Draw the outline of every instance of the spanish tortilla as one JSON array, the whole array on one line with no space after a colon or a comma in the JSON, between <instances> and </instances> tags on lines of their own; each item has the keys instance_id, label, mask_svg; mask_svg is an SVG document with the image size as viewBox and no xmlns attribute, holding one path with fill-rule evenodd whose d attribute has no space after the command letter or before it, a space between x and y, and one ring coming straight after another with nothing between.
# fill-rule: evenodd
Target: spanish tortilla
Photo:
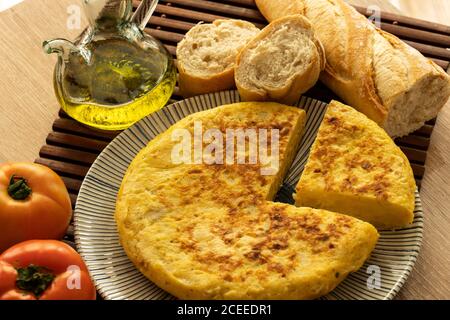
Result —
<instances>
[{"instance_id":1,"label":"spanish tortilla","mask_svg":"<svg viewBox=\"0 0 450 320\"><path fill-rule=\"evenodd\" d=\"M294 155L301 136L305 115L302 110L273 103L241 103L221 107L194 114L182 120L154 139L133 160L123 180L117 199L115 216L121 242L128 256L140 271L159 286L179 298L186 299L312 299L326 294L344 279L348 273L359 269L374 247L378 238L378 232L369 224L347 216L322 210L302 208L271 202ZM192 132L195 121L201 121L204 128L218 128L223 132L228 128L280 128L280 167L274 176L261 176L260 165L237 165L173 164L170 155L174 146L171 136L174 130L182 128Z\"/></svg>"},{"instance_id":2,"label":"spanish tortilla","mask_svg":"<svg viewBox=\"0 0 450 320\"><path fill-rule=\"evenodd\" d=\"M415 194L416 186L412 169L407 158L400 149L381 127L361 113L350 107L333 100L329 105L312 148L306 165L296 189L296 205L301 206L308 206L347 214L368 222L379 228L392 229L406 226L414 220Z\"/></svg>"}]
</instances>

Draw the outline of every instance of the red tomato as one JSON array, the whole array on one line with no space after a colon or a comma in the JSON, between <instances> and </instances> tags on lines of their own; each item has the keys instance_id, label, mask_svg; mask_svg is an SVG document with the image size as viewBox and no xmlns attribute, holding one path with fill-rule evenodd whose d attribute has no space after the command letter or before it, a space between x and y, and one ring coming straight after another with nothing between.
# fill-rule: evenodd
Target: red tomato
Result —
<instances>
[{"instance_id":1,"label":"red tomato","mask_svg":"<svg viewBox=\"0 0 450 320\"><path fill-rule=\"evenodd\" d=\"M30 240L18 244L5 251L0 257L0 300L95 300L96 296L96 290L90 278L86 265L78 253L68 245L63 242L52 240Z\"/></svg>"}]
</instances>

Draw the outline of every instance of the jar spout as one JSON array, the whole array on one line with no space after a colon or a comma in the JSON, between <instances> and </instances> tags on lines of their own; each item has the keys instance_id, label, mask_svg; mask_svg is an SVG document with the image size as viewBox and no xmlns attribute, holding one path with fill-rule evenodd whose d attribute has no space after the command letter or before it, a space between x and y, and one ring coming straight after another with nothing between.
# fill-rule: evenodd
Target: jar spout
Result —
<instances>
[{"instance_id":1,"label":"jar spout","mask_svg":"<svg viewBox=\"0 0 450 320\"><path fill-rule=\"evenodd\" d=\"M88 63L90 59L90 54L86 49L78 47L73 43L65 39L58 38L53 40L45 41L43 43L43 48L45 53L50 54L56 53L59 57L64 59L66 61L68 60L71 53L76 53L82 56L83 59Z\"/></svg>"}]
</instances>

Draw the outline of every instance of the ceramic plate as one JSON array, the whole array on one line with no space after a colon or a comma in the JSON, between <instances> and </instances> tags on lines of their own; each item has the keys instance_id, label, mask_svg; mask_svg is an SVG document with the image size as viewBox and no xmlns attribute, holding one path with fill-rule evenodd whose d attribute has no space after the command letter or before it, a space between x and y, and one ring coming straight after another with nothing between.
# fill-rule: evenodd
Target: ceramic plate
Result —
<instances>
[{"instance_id":1,"label":"ceramic plate","mask_svg":"<svg viewBox=\"0 0 450 320\"><path fill-rule=\"evenodd\" d=\"M86 262L99 292L104 299L174 299L171 295L162 290L143 276L130 261L119 243L114 216L116 197L126 170L137 153L158 134L163 132L176 122L190 114L230 103L239 102L239 95L235 90L195 97L172 104L140 121L114 139L100 155L90 169L82 185L76 205L75 214L75 239L78 250ZM419 252L423 230L423 214L418 192L416 195L415 222L407 228L394 231L383 231L376 247L371 257L358 272L352 274L333 291L322 299L391 299L397 294L409 275ZM301 174L325 111L327 104L313 99L302 97L298 103L298 107L304 108L307 114L306 131L297 155L277 197L277 201L293 203L292 193Z\"/></svg>"}]
</instances>

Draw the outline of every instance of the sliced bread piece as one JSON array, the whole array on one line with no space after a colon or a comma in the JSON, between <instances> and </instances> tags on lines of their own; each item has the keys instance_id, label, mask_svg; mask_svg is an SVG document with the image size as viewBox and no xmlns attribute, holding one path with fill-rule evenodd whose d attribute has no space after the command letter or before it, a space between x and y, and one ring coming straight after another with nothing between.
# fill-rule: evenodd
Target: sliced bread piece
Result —
<instances>
[{"instance_id":1,"label":"sliced bread piece","mask_svg":"<svg viewBox=\"0 0 450 320\"><path fill-rule=\"evenodd\" d=\"M271 23L246 45L237 58L235 74L235 79L240 95L244 101L275 101L287 104L294 104L302 94L315 85L318 80L320 73L325 68L325 55L321 44L315 36L310 22L301 15L292 15L277 20Z\"/></svg>"},{"instance_id":2,"label":"sliced bread piece","mask_svg":"<svg viewBox=\"0 0 450 320\"><path fill-rule=\"evenodd\" d=\"M229 89L234 87L234 70L237 53L248 43L248 41L261 31L251 23L240 20L225 20L219 19L210 24L199 24L194 27L188 32L183 40L177 45L177 64L179 72L179 85L181 94L185 97Z\"/></svg>"},{"instance_id":3,"label":"sliced bread piece","mask_svg":"<svg viewBox=\"0 0 450 320\"><path fill-rule=\"evenodd\" d=\"M413 172L407 158L383 129L363 114L348 106L332 100L329 105L315 141L311 149L309 158L296 189L296 205L328 210L347 214L370 223L379 228L391 228L403 227L411 223L414 217L415 197L415 191L416 187Z\"/></svg>"}]
</instances>

